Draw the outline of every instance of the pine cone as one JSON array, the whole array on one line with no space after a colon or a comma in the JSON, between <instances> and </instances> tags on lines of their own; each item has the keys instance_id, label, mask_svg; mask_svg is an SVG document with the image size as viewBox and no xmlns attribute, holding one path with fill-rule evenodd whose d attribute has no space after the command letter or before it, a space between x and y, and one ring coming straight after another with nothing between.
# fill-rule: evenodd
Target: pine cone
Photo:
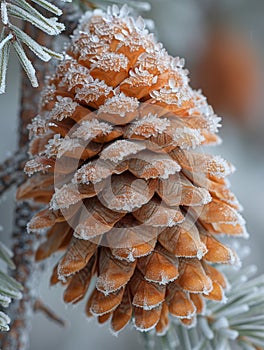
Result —
<instances>
[{"instance_id":1,"label":"pine cone","mask_svg":"<svg viewBox=\"0 0 264 350\"><path fill-rule=\"evenodd\" d=\"M225 278L214 264L231 264L237 261L235 253L218 240L219 235L245 236L244 222L239 213L239 204L229 189L225 177L233 171L232 165L220 157L202 153L201 145L217 144L220 140L216 134L220 121L199 91L191 90L182 59L171 57L145 28L142 18L134 19L129 17L125 6L119 11L115 6L106 13L97 10L84 16L74 35L66 57L49 81L43 95L40 113L29 126L31 139L30 150L32 156L24 170L32 177L18 190L18 198L39 201L47 204L47 208L36 214L28 225L30 232L47 229L46 240L37 250L36 260L44 259L58 251L65 252L54 269L51 279L52 284L60 282L65 285L64 300L68 303L76 303L85 297L92 277L97 282L87 302L86 310L87 316L96 315L101 324L110 319L113 331L118 332L133 319L136 329L146 331L156 327L157 334L164 334L168 327L170 314L188 326L194 324L196 314L202 312L205 298L220 301L224 299Z\"/></svg>"}]
</instances>

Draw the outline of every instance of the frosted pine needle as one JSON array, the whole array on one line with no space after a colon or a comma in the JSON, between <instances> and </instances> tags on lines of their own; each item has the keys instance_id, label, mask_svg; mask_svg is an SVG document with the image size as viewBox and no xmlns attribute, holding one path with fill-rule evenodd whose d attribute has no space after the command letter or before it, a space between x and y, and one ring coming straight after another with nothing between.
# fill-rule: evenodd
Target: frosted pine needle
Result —
<instances>
[{"instance_id":1,"label":"frosted pine needle","mask_svg":"<svg viewBox=\"0 0 264 350\"><path fill-rule=\"evenodd\" d=\"M10 277L1 269L0 272L0 304L1 308L7 308L13 299L20 299L22 296L21 292L22 286L12 278ZM12 254L0 241L0 259L7 264L9 268L16 268L11 260ZM9 324L11 321L9 317L0 309L0 331L9 331Z\"/></svg>"}]
</instances>

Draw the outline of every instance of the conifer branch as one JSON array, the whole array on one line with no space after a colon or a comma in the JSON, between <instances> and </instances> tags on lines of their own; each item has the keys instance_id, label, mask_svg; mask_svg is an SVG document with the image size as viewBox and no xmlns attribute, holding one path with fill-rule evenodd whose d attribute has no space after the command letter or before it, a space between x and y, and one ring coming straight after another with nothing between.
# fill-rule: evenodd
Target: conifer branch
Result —
<instances>
[{"instance_id":1,"label":"conifer branch","mask_svg":"<svg viewBox=\"0 0 264 350\"><path fill-rule=\"evenodd\" d=\"M1 20L3 29L2 30L0 38L0 93L4 93L6 88L6 71L7 73L10 46L13 46L16 52L20 62L27 75L30 80L33 87L37 87L38 83L35 69L27 55L23 44L36 55L40 59L45 62L49 61L53 57L60 59L64 56L60 54L54 53L35 40L13 23L13 19L19 19L25 22L27 22L39 29L44 33L53 36L60 34L65 28L64 24L58 22L58 16L62 15L62 10L49 1L45 0L36 0L32 1L24 0L1 0ZM43 10L47 12L46 16L41 13ZM55 15L56 17L50 17L50 15ZM40 9L39 11L35 5Z\"/></svg>"}]
</instances>

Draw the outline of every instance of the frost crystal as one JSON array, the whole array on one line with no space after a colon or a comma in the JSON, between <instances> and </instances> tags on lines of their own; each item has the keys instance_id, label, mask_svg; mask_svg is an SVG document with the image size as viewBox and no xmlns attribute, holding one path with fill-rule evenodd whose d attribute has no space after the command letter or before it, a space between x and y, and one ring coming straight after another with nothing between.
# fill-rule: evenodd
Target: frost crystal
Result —
<instances>
[{"instance_id":1,"label":"frost crystal","mask_svg":"<svg viewBox=\"0 0 264 350\"><path fill-rule=\"evenodd\" d=\"M77 129L72 135L73 137L80 138L86 141L91 140L97 136L101 134L102 135L106 135L110 133L113 129L113 127L109 124L104 122L100 122L96 119L94 119L90 121L87 120L83 121Z\"/></svg>"},{"instance_id":2,"label":"frost crystal","mask_svg":"<svg viewBox=\"0 0 264 350\"><path fill-rule=\"evenodd\" d=\"M183 102L190 100L192 96L192 92L190 88L186 87L181 87L181 88L174 86L169 86L169 85L164 87L159 90L155 90L150 93L151 97L161 102L165 103L169 105L175 104L178 108L182 107Z\"/></svg>"},{"instance_id":3,"label":"frost crystal","mask_svg":"<svg viewBox=\"0 0 264 350\"><path fill-rule=\"evenodd\" d=\"M78 170L74 176L73 183L77 184L79 183L83 184L87 184L91 183L95 184L108 177L112 172L111 173L112 168L108 168L105 164L104 166L98 162L94 163L96 164L91 163L86 165L84 165Z\"/></svg>"},{"instance_id":4,"label":"frost crystal","mask_svg":"<svg viewBox=\"0 0 264 350\"><path fill-rule=\"evenodd\" d=\"M80 147L84 149L84 148L78 141L78 139L73 139L67 136L65 138L61 138L59 134L55 134L53 138L49 140L47 145L45 146L46 150L45 149L44 153L48 158L53 157L61 158L64 154L68 152L73 153L74 149L78 149Z\"/></svg>"},{"instance_id":5,"label":"frost crystal","mask_svg":"<svg viewBox=\"0 0 264 350\"><path fill-rule=\"evenodd\" d=\"M41 104L43 107L51 101L52 101L54 97L54 93L56 90L56 88L54 84L50 84L52 85L48 85L42 90L41 95Z\"/></svg>"},{"instance_id":6,"label":"frost crystal","mask_svg":"<svg viewBox=\"0 0 264 350\"><path fill-rule=\"evenodd\" d=\"M178 128L174 131L173 135L173 139L176 143L178 145L183 149L189 150L190 149L194 149L205 140L205 139L198 130L185 127L183 128Z\"/></svg>"},{"instance_id":7,"label":"frost crystal","mask_svg":"<svg viewBox=\"0 0 264 350\"><path fill-rule=\"evenodd\" d=\"M235 167L231 164L225 160L220 156L214 156L207 164L207 168L210 173L215 176L220 178L224 178L229 175L233 173L235 171Z\"/></svg>"},{"instance_id":8,"label":"frost crystal","mask_svg":"<svg viewBox=\"0 0 264 350\"><path fill-rule=\"evenodd\" d=\"M82 87L76 89L76 99L80 101L83 101L88 104L91 102L97 101L101 96L107 97L113 89L113 88L107 85L104 81L100 81L99 79L91 79L89 82Z\"/></svg>"},{"instance_id":9,"label":"frost crystal","mask_svg":"<svg viewBox=\"0 0 264 350\"><path fill-rule=\"evenodd\" d=\"M50 113L49 116L51 119L55 119L56 120L61 121L66 118L71 116L75 110L78 105L79 104L75 102L69 97L65 97L57 96L57 102L56 102L54 107Z\"/></svg>"},{"instance_id":10,"label":"frost crystal","mask_svg":"<svg viewBox=\"0 0 264 350\"><path fill-rule=\"evenodd\" d=\"M166 118L160 118L155 114L153 114L149 113L149 114L140 119L138 119L132 122L128 129L128 133L127 134L129 138L132 134L141 135L147 138L154 136L154 137L161 133L166 132L166 129L170 127L170 121Z\"/></svg>"},{"instance_id":11,"label":"frost crystal","mask_svg":"<svg viewBox=\"0 0 264 350\"><path fill-rule=\"evenodd\" d=\"M151 86L157 83L158 77L158 76L153 74L146 70L142 70L144 69L140 66L139 68L137 67L136 66L135 70L130 70L129 75L130 73L130 77L124 80L124 81L121 86L125 84L128 84L132 86L130 87Z\"/></svg>"},{"instance_id":12,"label":"frost crystal","mask_svg":"<svg viewBox=\"0 0 264 350\"><path fill-rule=\"evenodd\" d=\"M123 54L119 54L111 52L104 52L101 54L97 55L92 59L91 60L92 63L91 68L96 68L101 69L104 71L113 71L118 72L122 69L126 69L128 64L128 58Z\"/></svg>"},{"instance_id":13,"label":"frost crystal","mask_svg":"<svg viewBox=\"0 0 264 350\"><path fill-rule=\"evenodd\" d=\"M50 203L50 209L55 210L66 208L67 208L71 207L69 206L75 204L80 201L80 195L77 189L77 186L73 184L67 184L69 185L64 184L60 189L56 188L55 187L55 192Z\"/></svg>"},{"instance_id":14,"label":"frost crystal","mask_svg":"<svg viewBox=\"0 0 264 350\"><path fill-rule=\"evenodd\" d=\"M37 172L41 172L46 173L51 167L51 166L48 162L47 164L43 162L39 161L38 157L30 160L26 163L24 171L25 171L28 176L32 176L33 174Z\"/></svg>"},{"instance_id":15,"label":"frost crystal","mask_svg":"<svg viewBox=\"0 0 264 350\"><path fill-rule=\"evenodd\" d=\"M70 91L77 86L80 85L82 86L90 83L93 79L89 73L89 69L81 65L76 61L71 59L72 60L65 61L62 67L62 78L59 84L59 86L63 86L62 87L66 86L68 91ZM66 72L65 69L65 65L66 67Z\"/></svg>"},{"instance_id":16,"label":"frost crystal","mask_svg":"<svg viewBox=\"0 0 264 350\"><path fill-rule=\"evenodd\" d=\"M128 141L126 140L119 140L109 146L102 151L101 154L100 158L103 160L110 160L115 163L117 163L123 160L127 157L145 149L145 147L144 143Z\"/></svg>"},{"instance_id":17,"label":"frost crystal","mask_svg":"<svg viewBox=\"0 0 264 350\"><path fill-rule=\"evenodd\" d=\"M139 106L139 101L135 98L126 96L123 92L107 100L103 106L102 104L99 108L98 113L99 117L101 113L117 114L122 117L125 117L127 112L135 112Z\"/></svg>"},{"instance_id":18,"label":"frost crystal","mask_svg":"<svg viewBox=\"0 0 264 350\"><path fill-rule=\"evenodd\" d=\"M168 54L166 50L162 49L157 51L153 50L149 52L142 53L138 59L138 64L140 68L142 71L146 70L150 72L154 72L155 71L158 73L163 73L169 70L170 63L170 59Z\"/></svg>"},{"instance_id":19,"label":"frost crystal","mask_svg":"<svg viewBox=\"0 0 264 350\"><path fill-rule=\"evenodd\" d=\"M28 125L29 134L29 138L31 139L35 136L42 136L48 132L48 130L47 119L39 115L37 115L32 121L32 123Z\"/></svg>"}]
</instances>

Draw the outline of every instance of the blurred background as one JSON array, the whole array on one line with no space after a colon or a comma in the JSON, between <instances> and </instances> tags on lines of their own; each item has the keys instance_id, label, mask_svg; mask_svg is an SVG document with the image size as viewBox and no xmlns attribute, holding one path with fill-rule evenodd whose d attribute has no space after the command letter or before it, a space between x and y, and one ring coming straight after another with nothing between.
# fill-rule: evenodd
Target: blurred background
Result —
<instances>
[{"instance_id":1,"label":"blurred background","mask_svg":"<svg viewBox=\"0 0 264 350\"><path fill-rule=\"evenodd\" d=\"M189 70L192 84L195 88L201 88L218 114L223 117L220 134L223 140L223 144L212 150L215 154L220 154L236 166L237 172L230 178L233 190L245 208L243 214L246 219L250 240L243 243L251 247L251 255L245 263L254 262L258 267L259 272L264 272L263 248L264 244L264 101L263 77L264 67L264 0L150 0L153 10L146 16L154 20L156 34L170 54L186 58L186 66ZM107 327L98 326L94 320L85 319L83 302L74 307L66 307L62 301L62 290L58 287L49 288L48 281L53 261L48 261L46 271L41 277L41 281L36 283L36 290L42 299L62 317L69 320L70 325L63 329L45 319L43 315L35 314L31 334L31 349L36 350L52 349L61 350L76 350L76 341L78 341L78 350L93 349L143 349L142 343L137 333L130 330L121 333L118 338L111 335ZM0 162L16 149L17 117L19 105L19 69L16 57L12 53L8 74L8 86L6 95L0 96L0 111L2 123L0 130ZM12 227L12 211L15 193L13 189L0 202L0 233L2 241L11 247L10 234Z\"/></svg>"}]
</instances>

